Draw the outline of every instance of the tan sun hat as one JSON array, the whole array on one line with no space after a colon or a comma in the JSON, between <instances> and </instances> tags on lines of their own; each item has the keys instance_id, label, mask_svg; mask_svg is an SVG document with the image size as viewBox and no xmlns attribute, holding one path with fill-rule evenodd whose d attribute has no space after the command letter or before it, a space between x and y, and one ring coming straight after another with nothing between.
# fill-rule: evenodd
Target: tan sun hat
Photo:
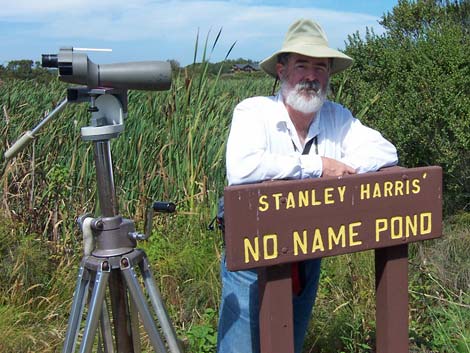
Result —
<instances>
[{"instance_id":1,"label":"tan sun hat","mask_svg":"<svg viewBox=\"0 0 470 353\"><path fill-rule=\"evenodd\" d=\"M326 35L320 25L313 21L305 19L300 19L293 23L286 34L282 48L271 56L267 58L260 63L260 67L267 73L276 78L277 76L276 64L278 55L282 53L295 53L311 57L320 58L332 58L330 73L335 74L348 68L352 64L353 59L339 51L329 48Z\"/></svg>"}]
</instances>

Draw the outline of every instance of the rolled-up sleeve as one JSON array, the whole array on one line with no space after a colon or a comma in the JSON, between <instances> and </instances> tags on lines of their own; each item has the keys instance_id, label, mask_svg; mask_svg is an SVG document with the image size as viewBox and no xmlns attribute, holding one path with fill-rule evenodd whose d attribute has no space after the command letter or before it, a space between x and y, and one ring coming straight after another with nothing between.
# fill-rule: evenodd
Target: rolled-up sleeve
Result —
<instances>
[{"instance_id":1,"label":"rolled-up sleeve","mask_svg":"<svg viewBox=\"0 0 470 353\"><path fill-rule=\"evenodd\" d=\"M354 118L347 109L343 109L343 114L347 114L345 118L347 122L342 126L341 162L342 162L356 169L358 173L363 173L377 170L384 167L396 165L398 162L397 150L393 144L383 137L381 133L373 129L363 125L358 119Z\"/></svg>"}]
</instances>

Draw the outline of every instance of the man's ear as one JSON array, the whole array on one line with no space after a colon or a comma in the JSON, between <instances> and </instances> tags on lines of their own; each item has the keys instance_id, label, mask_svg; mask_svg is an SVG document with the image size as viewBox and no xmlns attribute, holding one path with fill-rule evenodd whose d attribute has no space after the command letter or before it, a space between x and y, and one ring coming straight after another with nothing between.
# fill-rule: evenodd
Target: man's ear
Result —
<instances>
[{"instance_id":1,"label":"man's ear","mask_svg":"<svg viewBox=\"0 0 470 353\"><path fill-rule=\"evenodd\" d=\"M277 74L279 79L282 80L283 78L285 68L283 64L279 63L276 64L276 68Z\"/></svg>"}]
</instances>

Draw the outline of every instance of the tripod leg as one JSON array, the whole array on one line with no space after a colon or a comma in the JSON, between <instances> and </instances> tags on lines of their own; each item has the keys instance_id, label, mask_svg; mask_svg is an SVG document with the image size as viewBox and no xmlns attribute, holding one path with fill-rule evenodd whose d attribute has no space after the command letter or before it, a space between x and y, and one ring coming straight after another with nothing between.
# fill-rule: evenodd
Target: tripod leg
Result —
<instances>
[{"instance_id":1,"label":"tripod leg","mask_svg":"<svg viewBox=\"0 0 470 353\"><path fill-rule=\"evenodd\" d=\"M182 353L182 350L178 342L177 337L162 299L159 291L157 287L149 265L148 260L146 256L144 256L143 260L139 263L146 288L150 298L153 308L158 318L163 332L169 347L171 353Z\"/></svg>"},{"instance_id":2,"label":"tripod leg","mask_svg":"<svg viewBox=\"0 0 470 353\"><path fill-rule=\"evenodd\" d=\"M109 278L110 273L109 264L102 262L102 268L96 272L96 276L91 298L87 318L84 329L82 341L80 347L80 353L86 353L91 352L95 335L99 320L106 290L106 288ZM107 271L102 271L104 266Z\"/></svg>"},{"instance_id":3,"label":"tripod leg","mask_svg":"<svg viewBox=\"0 0 470 353\"><path fill-rule=\"evenodd\" d=\"M89 283L89 271L84 267L83 262L80 267L75 289L73 301L71 309L71 313L69 318L67 331L62 352L65 353L70 353L75 351L76 342L79 331L79 324L81 320L88 291Z\"/></svg>"},{"instance_id":4,"label":"tripod leg","mask_svg":"<svg viewBox=\"0 0 470 353\"><path fill-rule=\"evenodd\" d=\"M131 297L131 300L129 300L130 322L131 326L133 343L134 351L133 353L141 353L141 346L139 328L139 324L138 311L133 299Z\"/></svg>"},{"instance_id":5,"label":"tripod leg","mask_svg":"<svg viewBox=\"0 0 470 353\"><path fill-rule=\"evenodd\" d=\"M126 285L121 272L118 268L111 272L109 283L109 290L111 306L111 310L113 317L114 334L117 352L134 353L132 345L133 344L133 340L131 336L131 331L127 289Z\"/></svg>"},{"instance_id":6,"label":"tripod leg","mask_svg":"<svg viewBox=\"0 0 470 353\"><path fill-rule=\"evenodd\" d=\"M104 353L115 353L113 343L111 324L109 314L107 307L106 300L104 300L103 305L101 310L100 323L101 333L103 341L104 351Z\"/></svg>"},{"instance_id":7,"label":"tripod leg","mask_svg":"<svg viewBox=\"0 0 470 353\"><path fill-rule=\"evenodd\" d=\"M129 259L124 257L121 261L121 270L125 279L131 298L135 304L142 319L143 323L153 347L157 353L165 353L166 350L149 309L147 302L140 285L137 280L137 276L134 270L130 265Z\"/></svg>"}]
</instances>

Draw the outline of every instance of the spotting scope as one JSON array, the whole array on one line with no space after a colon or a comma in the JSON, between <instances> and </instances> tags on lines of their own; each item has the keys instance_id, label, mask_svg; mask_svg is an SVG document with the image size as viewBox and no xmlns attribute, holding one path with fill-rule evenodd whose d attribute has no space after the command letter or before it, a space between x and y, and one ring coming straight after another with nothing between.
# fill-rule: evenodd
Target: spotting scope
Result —
<instances>
[{"instance_id":1,"label":"spotting scope","mask_svg":"<svg viewBox=\"0 0 470 353\"><path fill-rule=\"evenodd\" d=\"M159 61L152 61L130 62L99 65L91 61L85 53L74 51L74 47L61 47L58 54L42 54L42 66L48 68L58 68L59 79L65 82L85 85L90 88L108 87L125 89L144 90L168 90L171 85L171 66L169 62Z\"/></svg>"}]
</instances>

